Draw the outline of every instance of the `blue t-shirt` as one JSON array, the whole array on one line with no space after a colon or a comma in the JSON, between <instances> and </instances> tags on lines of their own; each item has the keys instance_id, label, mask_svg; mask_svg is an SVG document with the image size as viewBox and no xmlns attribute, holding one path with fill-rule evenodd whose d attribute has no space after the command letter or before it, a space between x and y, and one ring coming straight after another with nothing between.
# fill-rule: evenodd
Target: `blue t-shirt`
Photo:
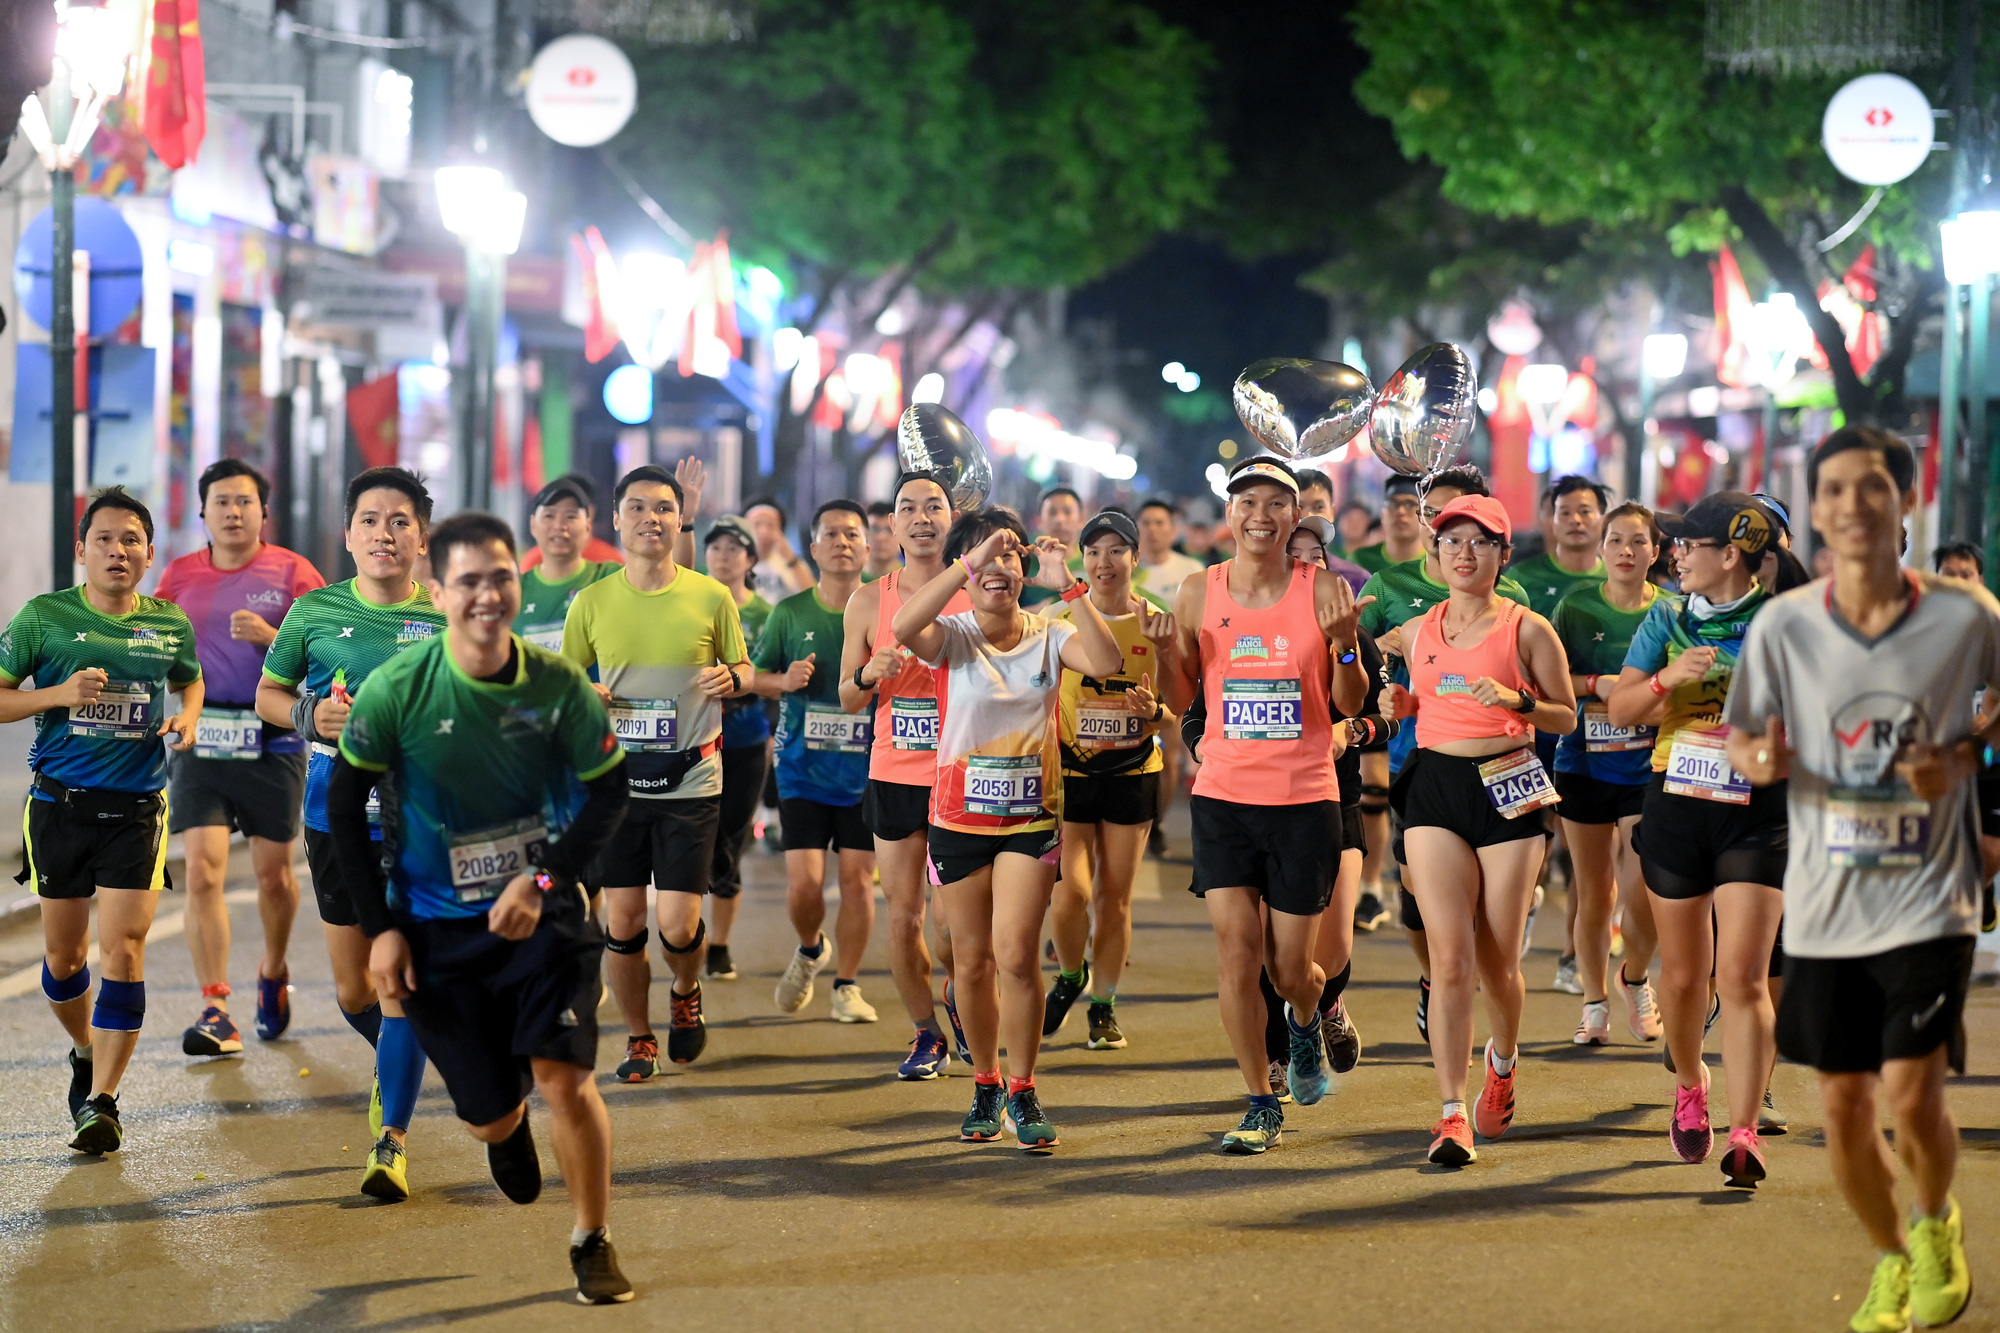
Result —
<instances>
[{"instance_id":1,"label":"blue t-shirt","mask_svg":"<svg viewBox=\"0 0 2000 1333\"><path fill-rule=\"evenodd\" d=\"M1607 690L1618 678L1635 635L1662 594L1647 584L1643 606L1631 612L1612 605L1605 597L1603 581L1580 581L1551 608L1550 621L1564 647L1572 674L1601 676L1600 690ZM1605 783L1641 786L1650 780L1655 727L1611 728L1601 697L1579 700L1577 728L1559 739L1555 767L1560 773L1585 774Z\"/></svg>"},{"instance_id":2,"label":"blue t-shirt","mask_svg":"<svg viewBox=\"0 0 2000 1333\"><path fill-rule=\"evenodd\" d=\"M759 672L779 673L811 655L815 669L806 690L784 694L776 741L776 775L780 799L804 799L839 808L859 804L867 784L872 733L873 710L847 714L839 704L839 669L844 637L844 615L826 606L815 587L780 601L766 622L753 661Z\"/></svg>"}]
</instances>

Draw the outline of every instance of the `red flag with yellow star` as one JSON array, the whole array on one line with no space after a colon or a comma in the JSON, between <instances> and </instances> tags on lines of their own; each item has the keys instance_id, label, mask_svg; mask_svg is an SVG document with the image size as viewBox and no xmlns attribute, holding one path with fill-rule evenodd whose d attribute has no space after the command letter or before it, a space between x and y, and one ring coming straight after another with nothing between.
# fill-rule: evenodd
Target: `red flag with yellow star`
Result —
<instances>
[{"instance_id":1,"label":"red flag with yellow star","mask_svg":"<svg viewBox=\"0 0 2000 1333\"><path fill-rule=\"evenodd\" d=\"M198 25L198 0L153 0L150 52L144 102L144 128L147 141L167 167L178 169L193 161L206 131L204 55Z\"/></svg>"}]
</instances>

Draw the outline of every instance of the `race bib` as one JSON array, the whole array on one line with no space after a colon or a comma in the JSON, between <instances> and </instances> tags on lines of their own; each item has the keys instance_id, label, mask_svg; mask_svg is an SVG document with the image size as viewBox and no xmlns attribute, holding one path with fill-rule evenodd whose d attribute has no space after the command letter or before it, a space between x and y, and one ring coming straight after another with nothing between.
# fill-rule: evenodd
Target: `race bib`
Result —
<instances>
[{"instance_id":1,"label":"race bib","mask_svg":"<svg viewBox=\"0 0 2000 1333\"><path fill-rule=\"evenodd\" d=\"M872 717L866 713L849 714L834 704L807 703L803 720L805 746L810 751L858 754L868 752L872 743Z\"/></svg>"},{"instance_id":2,"label":"race bib","mask_svg":"<svg viewBox=\"0 0 2000 1333\"><path fill-rule=\"evenodd\" d=\"M1534 748L1525 748L1481 763L1478 767L1482 783L1495 810L1508 819L1557 803L1560 799Z\"/></svg>"},{"instance_id":3,"label":"race bib","mask_svg":"<svg viewBox=\"0 0 2000 1333\"><path fill-rule=\"evenodd\" d=\"M554 626L527 630L522 636L529 644L551 652L560 652L563 640L564 628L561 624Z\"/></svg>"},{"instance_id":4,"label":"race bib","mask_svg":"<svg viewBox=\"0 0 2000 1333\"><path fill-rule=\"evenodd\" d=\"M110 682L96 699L68 710L71 732L106 739L140 739L150 732L151 695L146 686L135 683Z\"/></svg>"},{"instance_id":5,"label":"race bib","mask_svg":"<svg viewBox=\"0 0 2000 1333\"><path fill-rule=\"evenodd\" d=\"M672 699L640 700L613 699L609 711L614 735L627 750L677 750L677 702Z\"/></svg>"},{"instance_id":6,"label":"race bib","mask_svg":"<svg viewBox=\"0 0 2000 1333\"><path fill-rule=\"evenodd\" d=\"M1040 757L1035 755L993 756L967 755L964 804L967 813L999 817L1032 817L1042 813L1042 777Z\"/></svg>"},{"instance_id":7,"label":"race bib","mask_svg":"<svg viewBox=\"0 0 2000 1333\"><path fill-rule=\"evenodd\" d=\"M937 750L939 717L937 700L933 698L906 698L898 696L891 699L892 748L901 751L933 751Z\"/></svg>"},{"instance_id":8,"label":"race bib","mask_svg":"<svg viewBox=\"0 0 2000 1333\"><path fill-rule=\"evenodd\" d=\"M1223 683L1223 734L1226 739L1257 741L1295 740L1301 738L1303 717L1301 684L1298 679L1272 680L1249 680L1225 679Z\"/></svg>"},{"instance_id":9,"label":"race bib","mask_svg":"<svg viewBox=\"0 0 2000 1333\"><path fill-rule=\"evenodd\" d=\"M540 857L547 843L547 830L539 817L531 816L500 827L452 837L449 852L452 887L459 902L466 903L488 900L497 895L510 879L525 872Z\"/></svg>"},{"instance_id":10,"label":"race bib","mask_svg":"<svg viewBox=\"0 0 2000 1333\"><path fill-rule=\"evenodd\" d=\"M1834 787L1829 791L1822 818L1822 834L1830 864L1845 868L1909 867L1923 864L1930 842L1931 811L1929 804L1894 786L1883 788Z\"/></svg>"},{"instance_id":11,"label":"race bib","mask_svg":"<svg viewBox=\"0 0 2000 1333\"><path fill-rule=\"evenodd\" d=\"M210 708L203 711L197 724L193 752L198 758L229 760L258 760L262 754L261 734L262 722L253 711Z\"/></svg>"},{"instance_id":12,"label":"race bib","mask_svg":"<svg viewBox=\"0 0 2000 1333\"><path fill-rule=\"evenodd\" d=\"M1608 753L1650 749L1654 746L1657 729L1651 726L1621 727L1610 723L1606 704L1598 699L1584 702L1582 721L1586 751L1590 753Z\"/></svg>"},{"instance_id":13,"label":"race bib","mask_svg":"<svg viewBox=\"0 0 2000 1333\"><path fill-rule=\"evenodd\" d=\"M1122 749L1137 746L1144 738L1145 720L1120 704L1106 702L1081 703L1077 713L1076 742L1078 746L1100 749Z\"/></svg>"},{"instance_id":14,"label":"race bib","mask_svg":"<svg viewBox=\"0 0 2000 1333\"><path fill-rule=\"evenodd\" d=\"M1751 792L1749 781L1729 764L1726 752L1727 728L1715 731L1682 731L1675 734L1665 774L1664 790L1669 793L1734 804L1748 804Z\"/></svg>"}]
</instances>

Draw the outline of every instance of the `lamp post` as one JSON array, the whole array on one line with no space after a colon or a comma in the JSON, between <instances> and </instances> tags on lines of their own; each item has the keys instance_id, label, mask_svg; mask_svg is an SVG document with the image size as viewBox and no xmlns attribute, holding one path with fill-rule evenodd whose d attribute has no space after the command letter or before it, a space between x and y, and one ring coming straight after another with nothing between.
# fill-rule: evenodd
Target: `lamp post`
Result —
<instances>
[{"instance_id":1,"label":"lamp post","mask_svg":"<svg viewBox=\"0 0 2000 1333\"><path fill-rule=\"evenodd\" d=\"M526 195L506 189L503 176L495 167L454 166L437 169L435 183L444 227L460 237L466 249L467 372L459 454L464 470L459 480L459 497L462 507L484 509L490 507L493 467L495 376L504 302L506 256L517 251L525 217Z\"/></svg>"},{"instance_id":2,"label":"lamp post","mask_svg":"<svg viewBox=\"0 0 2000 1333\"><path fill-rule=\"evenodd\" d=\"M1653 333L1645 336L1642 345L1639 397L1640 439L1637 448L1628 453L1625 471L1625 495L1628 500L1640 500L1651 465L1654 396L1659 383L1678 378L1685 369L1689 341L1684 334Z\"/></svg>"}]
</instances>

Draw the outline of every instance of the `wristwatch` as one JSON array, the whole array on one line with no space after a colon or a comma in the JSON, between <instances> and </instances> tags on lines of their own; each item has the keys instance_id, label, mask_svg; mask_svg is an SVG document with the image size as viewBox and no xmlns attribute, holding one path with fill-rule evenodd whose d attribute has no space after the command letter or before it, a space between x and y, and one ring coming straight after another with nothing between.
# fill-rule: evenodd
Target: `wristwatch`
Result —
<instances>
[{"instance_id":1,"label":"wristwatch","mask_svg":"<svg viewBox=\"0 0 2000 1333\"><path fill-rule=\"evenodd\" d=\"M857 689L865 691L872 688L862 680L862 673L865 667L866 662L856 667L851 680Z\"/></svg>"},{"instance_id":2,"label":"wristwatch","mask_svg":"<svg viewBox=\"0 0 2000 1333\"><path fill-rule=\"evenodd\" d=\"M743 687L741 679L734 667L725 664L725 669L727 670L732 682L732 691L740 693Z\"/></svg>"},{"instance_id":3,"label":"wristwatch","mask_svg":"<svg viewBox=\"0 0 2000 1333\"><path fill-rule=\"evenodd\" d=\"M1358 659L1358 649L1354 647L1347 647L1337 654L1336 660L1339 665L1351 665Z\"/></svg>"},{"instance_id":4,"label":"wristwatch","mask_svg":"<svg viewBox=\"0 0 2000 1333\"><path fill-rule=\"evenodd\" d=\"M1532 694L1525 690L1520 690L1520 702L1511 709L1520 715L1527 716L1533 713L1539 702Z\"/></svg>"}]
</instances>

